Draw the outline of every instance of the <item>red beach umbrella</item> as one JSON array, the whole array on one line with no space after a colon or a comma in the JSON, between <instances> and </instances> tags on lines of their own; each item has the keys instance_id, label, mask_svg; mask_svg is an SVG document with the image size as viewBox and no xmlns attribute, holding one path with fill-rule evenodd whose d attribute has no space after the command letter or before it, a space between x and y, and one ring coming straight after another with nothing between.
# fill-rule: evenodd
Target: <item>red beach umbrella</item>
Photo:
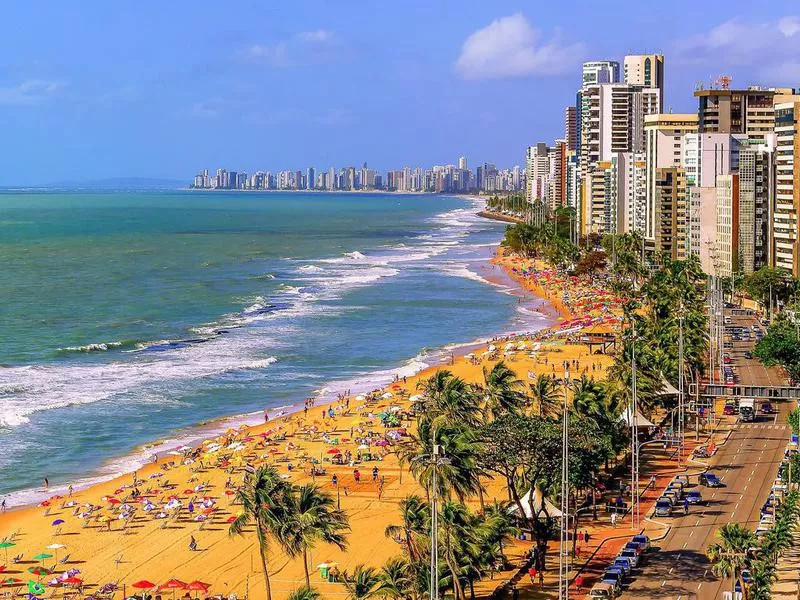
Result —
<instances>
[{"instance_id":1,"label":"red beach umbrella","mask_svg":"<svg viewBox=\"0 0 800 600\"><path fill-rule=\"evenodd\" d=\"M236 519L238 517L234 516L230 516L226 521L227 524L233 523Z\"/></svg>"},{"instance_id":2,"label":"red beach umbrella","mask_svg":"<svg viewBox=\"0 0 800 600\"><path fill-rule=\"evenodd\" d=\"M337 448L333 447L335 448L331 448L326 452L329 454L341 454L341 451Z\"/></svg>"},{"instance_id":3,"label":"red beach umbrella","mask_svg":"<svg viewBox=\"0 0 800 600\"><path fill-rule=\"evenodd\" d=\"M147 580L141 580L132 584L132 587L138 589L151 589L156 587L156 584L151 582Z\"/></svg>"},{"instance_id":4,"label":"red beach umbrella","mask_svg":"<svg viewBox=\"0 0 800 600\"><path fill-rule=\"evenodd\" d=\"M158 587L159 590L168 589L186 589L187 584L179 580L175 579L171 579Z\"/></svg>"},{"instance_id":5,"label":"red beach umbrella","mask_svg":"<svg viewBox=\"0 0 800 600\"><path fill-rule=\"evenodd\" d=\"M186 590L207 592L211 586L210 584L199 581L193 581L186 586Z\"/></svg>"},{"instance_id":6,"label":"red beach umbrella","mask_svg":"<svg viewBox=\"0 0 800 600\"><path fill-rule=\"evenodd\" d=\"M108 503L112 505L120 504L122 502L118 499L112 497L108 499Z\"/></svg>"},{"instance_id":7,"label":"red beach umbrella","mask_svg":"<svg viewBox=\"0 0 800 600\"><path fill-rule=\"evenodd\" d=\"M83 584L83 580L77 577L73 576L67 578L62 580L61 583L67 585L81 585Z\"/></svg>"}]
</instances>

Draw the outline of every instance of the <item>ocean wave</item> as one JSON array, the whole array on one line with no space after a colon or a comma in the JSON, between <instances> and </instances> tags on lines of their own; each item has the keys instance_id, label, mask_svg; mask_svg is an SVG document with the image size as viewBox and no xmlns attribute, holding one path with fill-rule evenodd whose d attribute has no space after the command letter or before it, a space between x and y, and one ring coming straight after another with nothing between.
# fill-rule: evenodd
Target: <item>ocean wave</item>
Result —
<instances>
[{"instance_id":1,"label":"ocean wave","mask_svg":"<svg viewBox=\"0 0 800 600\"><path fill-rule=\"evenodd\" d=\"M315 265L306 265L299 267L298 271L303 272L322 272L325 270L324 269Z\"/></svg>"},{"instance_id":2,"label":"ocean wave","mask_svg":"<svg viewBox=\"0 0 800 600\"><path fill-rule=\"evenodd\" d=\"M139 342L139 340L125 340L121 341L117 341L98 343L94 343L78 346L69 346L57 349L57 352L62 354L75 353L105 352L111 349L128 348L136 346Z\"/></svg>"}]
</instances>

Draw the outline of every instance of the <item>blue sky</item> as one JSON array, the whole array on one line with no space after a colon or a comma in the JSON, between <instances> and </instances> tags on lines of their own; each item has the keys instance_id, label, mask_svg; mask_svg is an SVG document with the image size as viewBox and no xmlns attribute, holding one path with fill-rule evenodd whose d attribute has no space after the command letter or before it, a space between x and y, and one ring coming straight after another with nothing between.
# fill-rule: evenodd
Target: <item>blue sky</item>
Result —
<instances>
[{"instance_id":1,"label":"blue sky","mask_svg":"<svg viewBox=\"0 0 800 600\"><path fill-rule=\"evenodd\" d=\"M130 176L189 178L200 168L272 169L369 163L378 168L452 163L464 153L472 165L487 160L505 166L521 163L525 145L563 135L563 107L575 99L581 59L621 58L626 52L662 51L666 56L666 104L677 112L696 110L691 93L696 83L724 73L734 76L734 84L800 85L800 9L793 2L670 1L655 15L648 2L535 2L419 0L401 2L330 0L191 2L86 2L75 3L31 2L9 3L4 9L0 54L0 185Z\"/></svg>"}]
</instances>

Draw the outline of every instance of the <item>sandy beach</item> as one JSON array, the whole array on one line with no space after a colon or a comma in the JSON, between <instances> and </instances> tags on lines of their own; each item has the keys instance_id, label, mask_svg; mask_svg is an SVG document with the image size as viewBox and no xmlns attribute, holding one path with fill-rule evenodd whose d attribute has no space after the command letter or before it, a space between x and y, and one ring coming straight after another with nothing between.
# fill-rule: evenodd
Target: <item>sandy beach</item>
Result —
<instances>
[{"instance_id":1,"label":"sandy beach","mask_svg":"<svg viewBox=\"0 0 800 600\"><path fill-rule=\"evenodd\" d=\"M412 426L409 420L387 430L378 414L404 414L419 382L444 367L468 382L482 382L484 369L504 360L523 381L542 373L561 374L563 361L579 361L580 369L600 377L612 358L590 354L588 346L567 341L565 336L540 333L537 346L530 337L500 340L451 359L453 364L437 365L366 396L356 396L272 419L260 426L232 429L195 447L172 452L134 473L69 494L53 497L39 505L8 511L0 516L0 537L13 544L0 551L0 592L28 592L28 580L45 583L70 573L83 582L83 596L95 593L106 584L116 585L115 599L134 592L130 585L142 579L160 584L172 578L187 582L198 580L211 585L207 595L265 598L255 534L229 537L228 523L239 511L231 501L247 469L267 463L276 465L284 478L298 484L313 481L337 498L350 520L349 547L344 551L322 545L315 547L310 558L313 584L326 597L343 597L346 591L341 584L326 582L314 569L318 564L336 562L342 572L362 563L376 567L400 552L400 546L383 535L387 525L399 522L398 500L421 489L408 472L402 472L392 448L392 432ZM552 302L566 322L586 317L586 305L577 297L565 302L565 289L555 281L551 289L540 279L521 274L536 265L501 255L492 261L530 291ZM272 547L270 562L273 598L284 598L304 582L301 559L290 559ZM486 481L487 501L507 498L500 482ZM502 574L475 587L477 595L486 596L505 580ZM48 585L44 598L79 592L76 586ZM604 306L590 313L601 323L613 321L613 311ZM349 454L353 464L334 465L331 460L337 451ZM527 546L520 542L507 551L512 562L517 561ZM37 577L28 571L43 566L54 571ZM355 480L354 469L360 471L360 482ZM171 591L162 592L165 599L173 595ZM189 549L193 539L197 549Z\"/></svg>"}]
</instances>

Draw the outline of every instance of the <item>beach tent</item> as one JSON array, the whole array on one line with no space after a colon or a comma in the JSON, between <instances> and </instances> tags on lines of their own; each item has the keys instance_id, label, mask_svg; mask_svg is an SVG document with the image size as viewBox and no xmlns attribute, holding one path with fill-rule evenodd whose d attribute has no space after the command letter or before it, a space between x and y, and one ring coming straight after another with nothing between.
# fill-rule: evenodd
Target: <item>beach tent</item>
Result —
<instances>
[{"instance_id":1,"label":"beach tent","mask_svg":"<svg viewBox=\"0 0 800 600\"><path fill-rule=\"evenodd\" d=\"M655 424L654 424L644 416L641 412L637 410L636 413L636 423L638 428L646 428L655 427ZM617 421L624 422L626 426L630 427L632 423L631 416L631 412L630 407L627 407L622 413Z\"/></svg>"},{"instance_id":2,"label":"beach tent","mask_svg":"<svg viewBox=\"0 0 800 600\"><path fill-rule=\"evenodd\" d=\"M664 378L662 378L662 385L660 390L655 394L660 396L673 395L679 395L679 390L677 389L670 383Z\"/></svg>"},{"instance_id":3,"label":"beach tent","mask_svg":"<svg viewBox=\"0 0 800 600\"><path fill-rule=\"evenodd\" d=\"M531 519L533 515L540 516L544 516L545 510L549 517L558 519L562 517L562 512L546 498L540 488L537 486L532 488L520 499L524 510L526 519ZM508 509L508 514L519 516L519 509L515 502ZM533 513L531 513L531 494L533 494Z\"/></svg>"}]
</instances>

